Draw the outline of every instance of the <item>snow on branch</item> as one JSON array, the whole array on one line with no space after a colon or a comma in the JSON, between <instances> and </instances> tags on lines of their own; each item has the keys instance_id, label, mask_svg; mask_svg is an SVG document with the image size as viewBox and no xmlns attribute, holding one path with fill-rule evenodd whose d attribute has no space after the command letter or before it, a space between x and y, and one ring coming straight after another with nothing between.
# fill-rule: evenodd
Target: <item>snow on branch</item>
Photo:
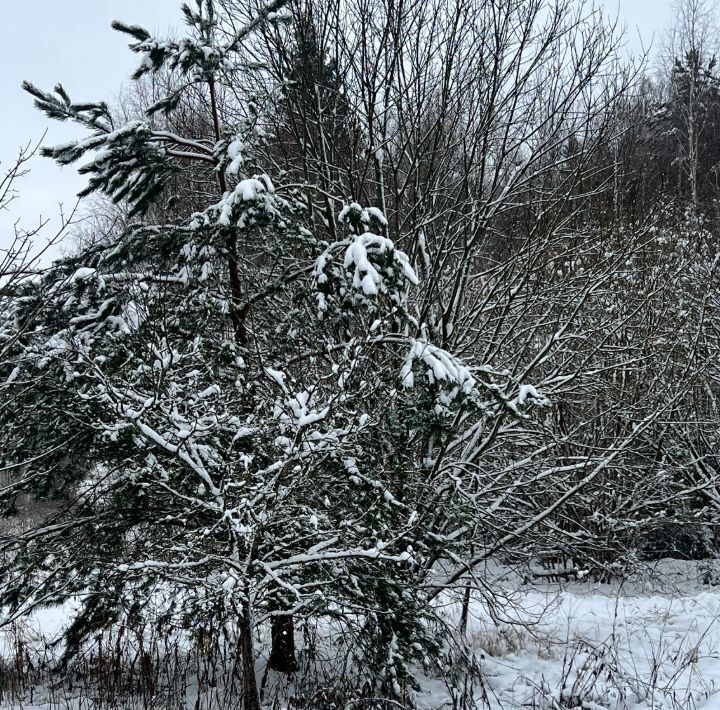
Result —
<instances>
[{"instance_id":1,"label":"snow on branch","mask_svg":"<svg viewBox=\"0 0 720 710\"><path fill-rule=\"evenodd\" d=\"M425 367L425 374L430 384L441 383L457 389L457 393L470 394L476 386L476 380L466 365L445 350L422 339L411 339L411 346L401 370L400 377L404 388L412 388L416 382L413 370L416 363L422 363Z\"/></svg>"},{"instance_id":2,"label":"snow on branch","mask_svg":"<svg viewBox=\"0 0 720 710\"><path fill-rule=\"evenodd\" d=\"M381 295L387 295L393 304L400 305L404 299L408 284L418 285L419 281L407 255L396 247L391 239L368 230L374 227L386 228L387 223L381 211L375 208L364 209L354 202L342 210L338 218L340 222L346 224L351 236L347 239L330 244L316 261L313 273L317 294L318 310L320 318L328 311L332 300L341 306L373 305L373 299Z\"/></svg>"},{"instance_id":3,"label":"snow on branch","mask_svg":"<svg viewBox=\"0 0 720 710\"><path fill-rule=\"evenodd\" d=\"M71 119L91 129L92 133L83 139L52 147L42 147L41 154L54 160L61 165L69 165L94 152L92 159L78 169L78 173L90 176L88 184L78 195L82 197L99 190L109 196L116 203L125 200L131 205L133 212L142 212L153 198L159 194L169 177L177 168L169 158L213 159L201 152L172 150L176 143L154 133L147 124L141 121L131 121L117 129L113 129L111 119L104 104L72 104L61 86L56 87L54 94L43 92L27 82L23 88L37 98L35 102L48 116L60 120Z\"/></svg>"},{"instance_id":4,"label":"snow on branch","mask_svg":"<svg viewBox=\"0 0 720 710\"><path fill-rule=\"evenodd\" d=\"M283 214L289 203L276 195L272 182L267 175L262 174L239 181L232 190L227 191L219 202L202 212L193 215L190 226L194 229L211 226L246 228L255 224L273 221L280 226L284 225Z\"/></svg>"},{"instance_id":5,"label":"snow on branch","mask_svg":"<svg viewBox=\"0 0 720 710\"><path fill-rule=\"evenodd\" d=\"M409 390L416 386L416 375L422 374L428 385L440 389L434 410L438 415L445 410L460 397L468 399L484 409L488 403L481 398L481 392L490 395L493 401L498 402L515 416L524 417L528 416L522 411L530 406L546 406L550 401L532 384L518 384L510 375L508 371L498 372L489 367L483 366L471 368L455 356L438 346L434 345L424 338L412 339L400 372L400 377L403 388ZM505 385L501 386L493 379L499 376L507 379ZM485 375L489 379L477 378L473 372Z\"/></svg>"},{"instance_id":6,"label":"snow on branch","mask_svg":"<svg viewBox=\"0 0 720 710\"><path fill-rule=\"evenodd\" d=\"M265 22L277 22L283 20L285 16L278 13L289 0L272 0L260 6L255 17L236 32L230 41L225 43L219 42L218 17L211 3L200 6L197 12L183 4L183 11L186 23L193 29L193 36L177 41L154 38L146 29L139 26L126 24L116 20L112 22L112 28L131 37L130 49L142 57L139 65L132 77L137 80L147 73L166 68L190 77L194 82L212 78L219 70L233 70L237 64L230 56L237 53L244 39Z\"/></svg>"}]
</instances>

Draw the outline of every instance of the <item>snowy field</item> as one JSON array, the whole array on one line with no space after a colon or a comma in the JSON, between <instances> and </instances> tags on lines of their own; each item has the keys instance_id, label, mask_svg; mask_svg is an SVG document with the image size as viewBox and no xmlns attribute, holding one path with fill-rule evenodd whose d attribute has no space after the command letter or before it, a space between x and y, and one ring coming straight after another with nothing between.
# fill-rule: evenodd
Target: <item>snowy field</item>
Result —
<instances>
[{"instance_id":1,"label":"snowy field","mask_svg":"<svg viewBox=\"0 0 720 710\"><path fill-rule=\"evenodd\" d=\"M472 645L481 656L486 688L475 692L478 707L501 708L649 710L720 710L720 586L713 586L720 578L718 564L666 562L623 584L594 584L589 582L524 586L509 592L508 615L520 623L493 624L482 606L475 605L469 633ZM447 690L426 682L427 697L420 701L424 708L453 707L446 704Z\"/></svg>"},{"instance_id":2,"label":"snowy field","mask_svg":"<svg viewBox=\"0 0 720 710\"><path fill-rule=\"evenodd\" d=\"M449 689L442 677L419 677L422 690L415 699L422 709L469 708L468 695L472 695L476 707L495 710L529 708L541 710L720 710L720 585L720 563L664 563L623 584L602 584L583 582L537 584L524 582L513 574L494 571L507 596L496 609L494 622L485 605L473 602L467 635L483 670L483 681L470 688ZM59 611L43 611L24 632L34 648L55 637L65 621ZM39 688L24 703L3 701L0 707L33 710L96 707L84 704L78 696L42 701L47 689ZM2 648L5 659L11 659L17 639L5 632ZM174 703L172 707L193 707L196 699L190 689L185 701ZM457 607L448 604L447 615L456 615ZM209 702L202 707L221 707Z\"/></svg>"}]
</instances>

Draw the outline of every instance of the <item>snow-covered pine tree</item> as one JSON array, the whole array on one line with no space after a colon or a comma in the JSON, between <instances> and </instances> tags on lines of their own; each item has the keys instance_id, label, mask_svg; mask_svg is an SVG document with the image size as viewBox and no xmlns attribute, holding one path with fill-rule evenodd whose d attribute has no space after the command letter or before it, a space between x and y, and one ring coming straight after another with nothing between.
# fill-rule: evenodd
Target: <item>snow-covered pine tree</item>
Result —
<instances>
[{"instance_id":1,"label":"snow-covered pine tree","mask_svg":"<svg viewBox=\"0 0 720 710\"><path fill-rule=\"evenodd\" d=\"M17 283L2 334L14 344L0 371L0 391L15 403L0 414L1 461L18 473L1 494L8 508L19 495L55 499L55 511L40 525L5 542L0 601L15 616L80 594L82 603L67 634L68 654L109 623L152 612L191 627L223 628L229 642L238 644L242 660L245 708L259 708L254 632L258 625L273 625L271 661L277 668L293 669L293 621L328 617L345 630L358 673L385 695L400 696L411 679L409 663L436 660L441 649L428 599L439 560L463 569L462 552L478 525L472 499L458 492L458 472L444 465L450 442L469 421L487 422L542 399L536 392L514 401L490 380L499 373L475 372L427 339L424 327L410 315L408 295L418 282L409 260L389 239L383 213L349 201L337 217L347 234L332 243L322 242L307 228L308 204L301 193L275 184L258 163L256 147L263 141L262 108L248 96L242 120L230 123L219 100L222 85L248 69L241 61L243 45L261 23L279 21L284 0L263 4L256 18L230 36L219 32L215 3L206 0L182 8L191 33L181 41L159 41L142 28L115 23L142 59L135 78L162 68L177 75L177 91L147 109L148 120L116 126L105 103L74 104L60 85L51 93L25 85L50 118L73 120L91 132L89 137L44 151L63 165L87 158L80 171L91 177L85 194L99 189L140 216L163 193L167 179L186 163L208 166L217 174L217 196L206 208L170 224L138 223L115 239L58 261L42 278ZM158 127L150 118L172 113L189 89L206 91L213 121L207 137L186 137Z\"/></svg>"}]
</instances>

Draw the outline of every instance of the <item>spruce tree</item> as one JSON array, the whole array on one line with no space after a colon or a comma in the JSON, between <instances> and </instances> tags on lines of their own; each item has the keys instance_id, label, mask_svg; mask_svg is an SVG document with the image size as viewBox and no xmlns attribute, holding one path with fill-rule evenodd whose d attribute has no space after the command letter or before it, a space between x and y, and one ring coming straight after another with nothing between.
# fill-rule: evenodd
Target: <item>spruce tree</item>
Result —
<instances>
[{"instance_id":1,"label":"spruce tree","mask_svg":"<svg viewBox=\"0 0 720 710\"><path fill-rule=\"evenodd\" d=\"M190 36L179 41L160 41L141 28L114 22L142 58L135 79L163 68L177 75L177 90L148 108L148 120L116 125L105 103L73 103L60 84L50 93L26 84L38 107L53 119L74 121L90 132L86 138L43 151L63 165L86 159L79 171L90 177L84 194L100 190L140 219L116 238L57 261L41 278L19 282L2 323L2 337L13 345L0 367L0 392L15 404L0 411L1 462L18 473L1 494L8 511L20 494L58 501L53 513L37 527L6 542L0 599L13 616L81 594L82 603L66 635L68 655L108 624L137 616L148 599L159 614L193 628L235 622L232 637L242 656L245 708L259 708L254 631L259 624L272 625L270 663L280 670L294 671L293 620L329 617L348 630L359 673L386 695L400 696L412 682L409 664L439 657L441 646L429 600L437 565L447 554L455 565L466 537L477 527L471 500L457 494L457 482L441 466L453 436L471 419L484 422L526 406L504 396L489 368L477 373L427 339L427 330L412 313L412 292L419 282L407 256L393 245L382 211L352 202L337 206L341 233L330 243L313 233L306 196L270 177L256 159L265 140L262 105L251 95L230 124L220 102L222 84L248 68L241 60L243 45L261 23L280 21L284 0L264 4L255 19L229 37L221 33L213 0L200 0L195 8L182 5ZM180 167L196 162L217 174L217 197L207 208L166 225L141 219L155 200L168 198L167 183ZM191 138L153 128L150 118L160 111L171 115L189 89L205 91L214 121L207 137Z\"/></svg>"},{"instance_id":2,"label":"spruce tree","mask_svg":"<svg viewBox=\"0 0 720 710\"><path fill-rule=\"evenodd\" d=\"M720 128L720 81L716 57L706 55L696 48L687 50L682 56L675 58L670 76L667 95L657 108L653 121L655 132L655 152L661 162L660 169L664 172L671 168L674 180L671 189L674 195L678 194L699 213L712 213L714 197L717 187L717 170L720 157L717 148L717 135Z\"/></svg>"}]
</instances>

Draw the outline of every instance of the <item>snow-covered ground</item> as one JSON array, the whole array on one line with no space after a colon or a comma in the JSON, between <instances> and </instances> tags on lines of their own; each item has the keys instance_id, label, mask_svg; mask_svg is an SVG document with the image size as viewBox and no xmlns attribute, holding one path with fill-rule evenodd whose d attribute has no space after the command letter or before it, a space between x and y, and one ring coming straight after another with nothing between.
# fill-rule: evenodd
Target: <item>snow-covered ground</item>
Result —
<instances>
[{"instance_id":1,"label":"snow-covered ground","mask_svg":"<svg viewBox=\"0 0 720 710\"><path fill-rule=\"evenodd\" d=\"M720 710L720 587L705 582L719 580L718 564L666 562L635 580L615 585L586 582L524 586L506 582L508 594L507 615L521 623L493 623L482 605L475 605L469 627L470 642L482 659L486 700L478 706L496 709L532 708L556 710L563 708L629 710ZM420 701L424 708L440 708L447 694L443 683L423 681L427 694ZM484 690L476 689L478 702Z\"/></svg>"},{"instance_id":2,"label":"snow-covered ground","mask_svg":"<svg viewBox=\"0 0 720 710\"><path fill-rule=\"evenodd\" d=\"M720 581L720 560L712 570L707 563L667 562L623 584L599 584L584 582L536 584L524 582L516 575L494 569L495 584L500 584L507 595L495 608L494 621L485 604L473 602L468 627L468 639L481 664L483 680L471 690L477 707L506 710L528 708L543 710L720 710L720 587L707 582ZM417 703L428 710L454 707L444 680L436 677L422 677ZM37 635L54 637L64 622L58 611L41 612L33 622ZM50 706L37 699L21 707L43 710L64 707L55 703ZM5 638L1 649L6 654L11 639ZM457 606L448 605L447 614L457 614ZM22 706L0 702L0 709ZM467 689L458 689L456 696L467 695Z\"/></svg>"}]
</instances>

